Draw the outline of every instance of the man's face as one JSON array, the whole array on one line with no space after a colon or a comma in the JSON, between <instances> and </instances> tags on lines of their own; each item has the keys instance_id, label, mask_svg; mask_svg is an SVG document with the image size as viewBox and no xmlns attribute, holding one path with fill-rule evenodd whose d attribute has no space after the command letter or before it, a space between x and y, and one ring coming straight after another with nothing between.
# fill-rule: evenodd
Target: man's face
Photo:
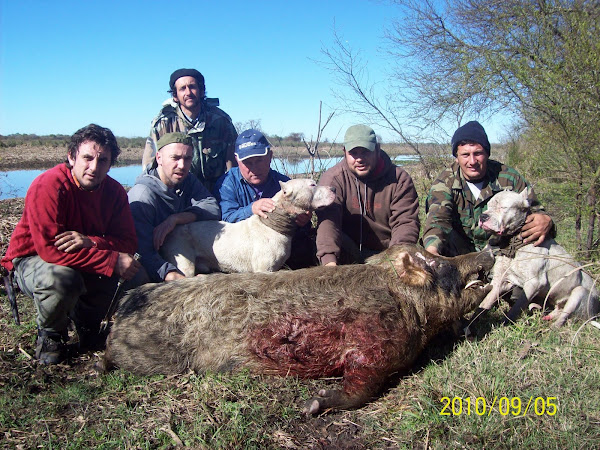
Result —
<instances>
[{"instance_id":1,"label":"man's face","mask_svg":"<svg viewBox=\"0 0 600 450\"><path fill-rule=\"evenodd\" d=\"M356 147L349 151L345 151L345 158L350 171L354 173L357 177L362 178L370 174L377 165L379 155L379 151L378 147L375 151L371 151L363 147Z\"/></svg>"},{"instance_id":2,"label":"man's face","mask_svg":"<svg viewBox=\"0 0 600 450\"><path fill-rule=\"evenodd\" d=\"M487 169L487 163L489 156L481 144L466 144L457 146L457 154L456 159L466 180L473 182L480 181L485 176Z\"/></svg>"},{"instance_id":3,"label":"man's face","mask_svg":"<svg viewBox=\"0 0 600 450\"><path fill-rule=\"evenodd\" d=\"M74 177L77 181L82 189L91 191L97 188L106 177L111 166L111 151L92 141L84 141L79 147L74 159L70 154L67 156L69 162L72 167L71 171Z\"/></svg>"},{"instance_id":4,"label":"man's face","mask_svg":"<svg viewBox=\"0 0 600 450\"><path fill-rule=\"evenodd\" d=\"M195 78L190 76L179 77L175 82L175 91L174 96L181 107L189 111L194 111L199 107L203 94Z\"/></svg>"},{"instance_id":5,"label":"man's face","mask_svg":"<svg viewBox=\"0 0 600 450\"><path fill-rule=\"evenodd\" d=\"M242 161L236 157L240 171L244 179L251 185L260 185L267 181L268 176L270 169L270 165L272 157L272 153L270 150L267 155L250 157L245 159Z\"/></svg>"},{"instance_id":6,"label":"man's face","mask_svg":"<svg viewBox=\"0 0 600 450\"><path fill-rule=\"evenodd\" d=\"M188 176L192 162L193 151L193 147L182 143L172 143L163 147L157 152L156 157L158 168L158 172L161 180L166 186L170 188L174 187L180 183Z\"/></svg>"}]
</instances>

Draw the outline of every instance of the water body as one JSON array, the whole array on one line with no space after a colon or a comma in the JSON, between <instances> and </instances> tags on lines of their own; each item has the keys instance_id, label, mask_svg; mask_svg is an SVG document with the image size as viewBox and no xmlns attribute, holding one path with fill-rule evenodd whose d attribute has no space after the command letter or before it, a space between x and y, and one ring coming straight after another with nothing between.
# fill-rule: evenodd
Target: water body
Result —
<instances>
[{"instance_id":1,"label":"water body","mask_svg":"<svg viewBox=\"0 0 600 450\"><path fill-rule=\"evenodd\" d=\"M24 197L28 188L34 179L45 170L18 170L16 171L0 172L0 200L12 198ZM306 174L311 172L310 159L304 159L293 162L274 158L272 163L272 167L279 172L292 175ZM142 170L141 165L131 165L133 166L115 167L111 168L109 172L110 176L120 182L122 185L131 187L135 184L135 180ZM336 164L342 158L324 158L319 160L315 160L315 171L317 172L326 170ZM407 155L396 157L395 163L400 166L408 162L416 161L418 157Z\"/></svg>"}]
</instances>

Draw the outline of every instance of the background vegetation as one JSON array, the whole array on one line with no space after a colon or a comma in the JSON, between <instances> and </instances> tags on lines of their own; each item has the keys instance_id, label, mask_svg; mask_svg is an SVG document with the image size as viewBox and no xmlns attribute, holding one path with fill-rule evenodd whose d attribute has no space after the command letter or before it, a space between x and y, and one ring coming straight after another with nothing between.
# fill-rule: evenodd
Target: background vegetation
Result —
<instances>
[{"instance_id":1,"label":"background vegetation","mask_svg":"<svg viewBox=\"0 0 600 450\"><path fill-rule=\"evenodd\" d=\"M360 114L366 121L392 131L420 155L419 142L446 142L457 127L468 120L479 119L493 120L499 113L513 117L514 129L509 143L514 146L513 156L525 164L519 166L527 174L536 174L550 184L560 183L571 194L553 199L573 212L577 247L590 254L598 249L598 193L600 178L600 16L600 3L594 0L396 0L399 17L386 32L387 45L381 50L389 55L392 71L388 79L374 81L368 71L368 62L336 32L333 45L322 49L324 66L329 68L341 89L335 90L342 110ZM424 161L425 176L430 179L437 172Z\"/></svg>"}]
</instances>

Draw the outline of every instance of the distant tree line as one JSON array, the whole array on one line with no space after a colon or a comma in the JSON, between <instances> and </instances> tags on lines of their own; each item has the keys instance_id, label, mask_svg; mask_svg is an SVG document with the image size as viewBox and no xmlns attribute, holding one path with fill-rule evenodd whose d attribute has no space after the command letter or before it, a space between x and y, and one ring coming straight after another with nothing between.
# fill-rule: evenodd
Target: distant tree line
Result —
<instances>
[{"instance_id":1,"label":"distant tree line","mask_svg":"<svg viewBox=\"0 0 600 450\"><path fill-rule=\"evenodd\" d=\"M40 136L35 134L27 134L15 133L17 134L4 135L0 135L0 148L8 148L26 145L33 146L56 147L66 147L70 139L70 135L56 134L44 135ZM117 137L117 142L121 148L141 148L145 147L146 137L133 137L129 138L125 137Z\"/></svg>"},{"instance_id":2,"label":"distant tree line","mask_svg":"<svg viewBox=\"0 0 600 450\"><path fill-rule=\"evenodd\" d=\"M236 122L234 125L238 133L251 128L256 129L265 134L265 135L272 145L282 147L297 147L301 146L304 147L305 134L301 132L291 132L286 136L282 136L275 134L270 134L263 130L260 121L261 120L252 119L244 122ZM320 141L327 143L330 142L325 138Z\"/></svg>"}]
</instances>

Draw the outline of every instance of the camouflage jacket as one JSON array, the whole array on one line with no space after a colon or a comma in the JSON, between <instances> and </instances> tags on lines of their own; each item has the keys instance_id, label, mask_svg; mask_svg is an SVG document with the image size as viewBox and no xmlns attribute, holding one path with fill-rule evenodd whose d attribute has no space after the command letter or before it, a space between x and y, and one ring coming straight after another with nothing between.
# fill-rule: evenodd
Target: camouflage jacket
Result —
<instances>
[{"instance_id":1,"label":"camouflage jacket","mask_svg":"<svg viewBox=\"0 0 600 450\"><path fill-rule=\"evenodd\" d=\"M432 186L426 200L426 208L427 216L422 240L424 247L435 246L442 255L451 256L481 249L486 245L489 236L479 225L479 219L481 215L487 208L488 201L499 191L508 189L520 192L528 186L527 181L514 169L494 160L488 160L486 177L479 198L475 199L462 174L459 165L455 162L441 173ZM543 208L532 191L529 198L532 212L542 212Z\"/></svg>"},{"instance_id":2,"label":"camouflage jacket","mask_svg":"<svg viewBox=\"0 0 600 450\"><path fill-rule=\"evenodd\" d=\"M157 141L164 134L171 132L181 132L186 133L192 137L194 152L191 171L211 192L217 179L227 170L226 164L229 160L235 167L234 147L237 134L229 116L219 108L204 101L200 115L194 123L190 122L178 105L171 100L163 102L163 107L158 116L153 120L149 136L146 142L142 163L145 174L153 167Z\"/></svg>"}]
</instances>

